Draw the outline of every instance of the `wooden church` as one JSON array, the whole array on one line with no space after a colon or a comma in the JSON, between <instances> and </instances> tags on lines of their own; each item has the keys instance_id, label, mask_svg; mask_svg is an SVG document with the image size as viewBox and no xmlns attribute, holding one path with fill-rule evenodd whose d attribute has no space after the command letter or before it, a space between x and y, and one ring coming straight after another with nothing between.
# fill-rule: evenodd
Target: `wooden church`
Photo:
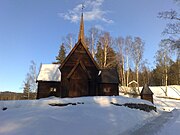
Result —
<instances>
[{"instance_id":1,"label":"wooden church","mask_svg":"<svg viewBox=\"0 0 180 135\"><path fill-rule=\"evenodd\" d=\"M84 37L84 29L83 14L82 12L81 18L79 35L78 40L74 47L65 59L61 65L55 64L42 64L40 70L39 74L37 78L38 85L37 98L43 98L51 96L64 97L70 97L93 96L101 96L105 95L110 96L115 95L119 95L119 90L118 88L119 84L119 80L118 73L116 68L106 69L100 69L96 62L89 51L85 44Z\"/></svg>"}]
</instances>

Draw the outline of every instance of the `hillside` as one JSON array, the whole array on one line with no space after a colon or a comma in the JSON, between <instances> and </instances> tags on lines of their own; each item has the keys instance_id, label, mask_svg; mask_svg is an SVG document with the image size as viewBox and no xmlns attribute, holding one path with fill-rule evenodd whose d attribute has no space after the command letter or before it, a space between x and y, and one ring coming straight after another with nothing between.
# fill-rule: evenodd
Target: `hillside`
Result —
<instances>
[{"instance_id":1,"label":"hillside","mask_svg":"<svg viewBox=\"0 0 180 135\"><path fill-rule=\"evenodd\" d=\"M158 111L153 111L148 112L138 109L133 109L123 105L128 103L141 104L145 104L149 106L153 106L150 102L139 99L129 98L121 96L114 96L110 97L106 96L101 97L92 97L70 98L66 98L62 99L53 97L37 100L30 100L8 101L0 101L0 134L5 135L51 135L57 135L61 134L66 135L111 135L128 134L136 132L139 134L144 126L146 126L154 120L158 123L162 121L156 121L159 117L159 116L163 117L164 112L171 112L174 108L179 109L180 107L180 100L164 99L155 97L154 101ZM3 108L8 108L6 109L3 112ZM58 105L56 106L50 106L52 105ZM163 124L159 123L163 126Z\"/></svg>"},{"instance_id":2,"label":"hillside","mask_svg":"<svg viewBox=\"0 0 180 135\"><path fill-rule=\"evenodd\" d=\"M146 122L154 117L158 116L160 112L150 111L152 112L147 112L137 109L133 109L123 106L114 106L111 102L120 104L129 103L138 103L152 105L150 102L138 99L128 98L119 96L117 97L94 97L72 98L67 98L63 99L55 98L54 97L45 99L30 101L0 101L1 108L7 107L7 111L0 110L0 134L7 135L40 135L38 134L45 135L57 135L59 134L70 135L74 134L79 135L115 135L123 132L129 129ZM59 103L63 104L70 103L78 103L77 105L57 106L51 106L48 104L55 104Z\"/></svg>"}]
</instances>

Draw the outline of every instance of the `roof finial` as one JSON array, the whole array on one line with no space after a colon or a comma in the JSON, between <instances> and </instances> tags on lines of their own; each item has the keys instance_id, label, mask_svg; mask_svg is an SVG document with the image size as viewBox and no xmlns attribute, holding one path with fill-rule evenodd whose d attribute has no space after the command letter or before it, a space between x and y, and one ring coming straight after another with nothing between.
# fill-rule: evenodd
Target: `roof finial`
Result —
<instances>
[{"instance_id":1,"label":"roof finial","mask_svg":"<svg viewBox=\"0 0 180 135\"><path fill-rule=\"evenodd\" d=\"M80 40L84 41L84 28L83 15L84 4L82 4L82 11L80 23L80 27L78 40L82 39Z\"/></svg>"},{"instance_id":2,"label":"roof finial","mask_svg":"<svg viewBox=\"0 0 180 135\"><path fill-rule=\"evenodd\" d=\"M83 15L83 11L85 7L83 3L82 4L82 13Z\"/></svg>"}]
</instances>

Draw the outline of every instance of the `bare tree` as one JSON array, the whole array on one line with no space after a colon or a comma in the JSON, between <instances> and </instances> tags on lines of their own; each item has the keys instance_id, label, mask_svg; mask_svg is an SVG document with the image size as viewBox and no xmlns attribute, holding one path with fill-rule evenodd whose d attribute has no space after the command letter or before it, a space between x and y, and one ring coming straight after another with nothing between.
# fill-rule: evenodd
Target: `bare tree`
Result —
<instances>
[{"instance_id":1,"label":"bare tree","mask_svg":"<svg viewBox=\"0 0 180 135\"><path fill-rule=\"evenodd\" d=\"M116 67L118 63L116 62L118 61L116 55L116 53L113 48L113 40L109 33L107 32L103 32L100 37L97 45L97 49L95 55L96 56L96 60L101 68L107 68Z\"/></svg>"},{"instance_id":2,"label":"bare tree","mask_svg":"<svg viewBox=\"0 0 180 135\"><path fill-rule=\"evenodd\" d=\"M123 37L119 37L115 39L115 44L117 47L117 54L119 55L117 55L119 59L118 62L119 60L120 70L120 75L122 83L122 84L124 87L126 83L125 70L125 64L123 51L124 49L124 41Z\"/></svg>"},{"instance_id":3,"label":"bare tree","mask_svg":"<svg viewBox=\"0 0 180 135\"><path fill-rule=\"evenodd\" d=\"M34 61L31 61L31 64L29 68L29 73L28 74L30 79L31 89L32 92L36 92L37 90L36 77L37 79L36 65Z\"/></svg>"},{"instance_id":4,"label":"bare tree","mask_svg":"<svg viewBox=\"0 0 180 135\"><path fill-rule=\"evenodd\" d=\"M108 50L112 45L112 38L108 32L104 32L100 38L100 41L102 45L103 53L103 58L104 56L103 61L103 68L104 68L108 67L111 63L112 62L107 63L108 55Z\"/></svg>"},{"instance_id":5,"label":"bare tree","mask_svg":"<svg viewBox=\"0 0 180 135\"><path fill-rule=\"evenodd\" d=\"M91 27L89 30L89 38L88 36L89 44L89 48L91 53L94 59L95 56L95 52L96 54L95 49L95 45L98 41L100 33L100 30L99 29L95 27Z\"/></svg>"},{"instance_id":6,"label":"bare tree","mask_svg":"<svg viewBox=\"0 0 180 135\"><path fill-rule=\"evenodd\" d=\"M165 91L165 95L167 96L167 92L168 76L168 69L171 61L171 57L173 53L171 47L170 49L171 43L167 40L161 40L161 43L159 45L159 49L156 54L156 59L157 65L164 67L163 69L162 80L163 81L162 84L164 84L166 87Z\"/></svg>"},{"instance_id":7,"label":"bare tree","mask_svg":"<svg viewBox=\"0 0 180 135\"><path fill-rule=\"evenodd\" d=\"M36 65L34 61L31 61L31 66L30 64L29 70L27 74L24 83L23 81L24 84L23 89L26 94L26 95L29 100L30 96L30 93L36 93L37 91L37 86L36 79L37 75L36 70Z\"/></svg>"},{"instance_id":8,"label":"bare tree","mask_svg":"<svg viewBox=\"0 0 180 135\"><path fill-rule=\"evenodd\" d=\"M63 38L63 41L66 49L69 53L71 51L75 43L75 34L70 33L66 35L67 36Z\"/></svg>"},{"instance_id":9,"label":"bare tree","mask_svg":"<svg viewBox=\"0 0 180 135\"><path fill-rule=\"evenodd\" d=\"M135 37L132 48L132 55L135 66L136 72L136 78L138 85L139 83L139 68L140 62L142 59L144 48L144 43L140 37ZM140 93L139 89L139 85L138 88L138 92Z\"/></svg>"},{"instance_id":10,"label":"bare tree","mask_svg":"<svg viewBox=\"0 0 180 135\"><path fill-rule=\"evenodd\" d=\"M142 73L141 79L141 83L142 81L141 85L144 86L145 84L149 84L150 80L150 70L148 66L149 64L147 59L143 61L142 60L140 67L141 65L140 69L141 67L141 75Z\"/></svg>"},{"instance_id":11,"label":"bare tree","mask_svg":"<svg viewBox=\"0 0 180 135\"><path fill-rule=\"evenodd\" d=\"M132 49L131 49L133 41L132 42L132 37L131 36L127 36L125 40L125 48L124 46L125 51L126 63L126 68L127 72L126 81L127 86L128 86L129 80L129 72L130 74L129 70L131 68L129 68L130 54Z\"/></svg>"},{"instance_id":12,"label":"bare tree","mask_svg":"<svg viewBox=\"0 0 180 135\"><path fill-rule=\"evenodd\" d=\"M177 54L177 60L179 60L180 58L180 35L179 37L180 31L180 13L178 13L179 10L175 11L177 10L170 9L172 10L168 11L159 12L158 17L162 19L165 19L169 21L166 26L163 32L162 31L163 35L169 36L169 37L165 39L168 40L169 44L170 42L171 44L170 48L174 50ZM175 0L173 1L177 4L180 4L180 0Z\"/></svg>"}]
</instances>

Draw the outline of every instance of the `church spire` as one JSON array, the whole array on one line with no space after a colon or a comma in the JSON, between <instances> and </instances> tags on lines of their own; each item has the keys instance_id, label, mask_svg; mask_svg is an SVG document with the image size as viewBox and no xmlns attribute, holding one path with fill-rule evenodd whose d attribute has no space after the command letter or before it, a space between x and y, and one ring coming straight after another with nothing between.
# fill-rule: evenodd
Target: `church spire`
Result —
<instances>
[{"instance_id":1,"label":"church spire","mask_svg":"<svg viewBox=\"0 0 180 135\"><path fill-rule=\"evenodd\" d=\"M84 26L83 15L83 11L84 5L82 3L82 11L80 23L80 27L78 40L82 39L80 40L83 41L84 41Z\"/></svg>"}]
</instances>

